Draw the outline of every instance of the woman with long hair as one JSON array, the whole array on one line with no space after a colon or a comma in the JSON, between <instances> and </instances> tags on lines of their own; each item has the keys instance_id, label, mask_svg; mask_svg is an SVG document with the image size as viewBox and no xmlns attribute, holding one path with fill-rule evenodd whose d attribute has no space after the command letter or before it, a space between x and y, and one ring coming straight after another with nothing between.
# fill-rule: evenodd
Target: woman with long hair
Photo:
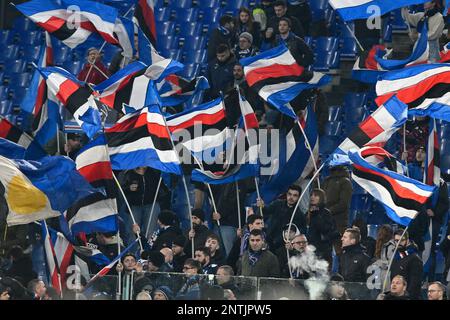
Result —
<instances>
[{"instance_id":1,"label":"woman with long hair","mask_svg":"<svg viewBox=\"0 0 450 320\"><path fill-rule=\"evenodd\" d=\"M251 11L245 7L240 7L238 15L236 19L236 26L237 38L242 32L247 32L251 34L253 38L253 45L258 48L260 47L261 43L261 28L259 23L254 20Z\"/></svg>"},{"instance_id":2,"label":"woman with long hair","mask_svg":"<svg viewBox=\"0 0 450 320\"><path fill-rule=\"evenodd\" d=\"M377 233L377 237L376 241L375 252L374 256L376 259L389 260L390 256L389 251L389 242L392 240L393 236L393 231L391 226L386 224L381 226L380 227Z\"/></svg>"}]
</instances>

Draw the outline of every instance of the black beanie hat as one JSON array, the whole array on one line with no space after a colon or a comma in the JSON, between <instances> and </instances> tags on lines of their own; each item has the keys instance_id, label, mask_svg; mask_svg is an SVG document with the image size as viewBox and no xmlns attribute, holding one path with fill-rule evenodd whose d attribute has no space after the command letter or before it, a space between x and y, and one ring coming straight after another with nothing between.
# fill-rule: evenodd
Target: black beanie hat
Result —
<instances>
[{"instance_id":1,"label":"black beanie hat","mask_svg":"<svg viewBox=\"0 0 450 320\"><path fill-rule=\"evenodd\" d=\"M192 216L195 216L201 220L202 222L205 221L205 214L202 209L196 208L198 209L193 209L192 212Z\"/></svg>"},{"instance_id":2,"label":"black beanie hat","mask_svg":"<svg viewBox=\"0 0 450 320\"><path fill-rule=\"evenodd\" d=\"M186 242L186 237L182 236L184 235L180 235L176 237L173 241L173 245L178 245L176 246L184 247Z\"/></svg>"},{"instance_id":3,"label":"black beanie hat","mask_svg":"<svg viewBox=\"0 0 450 320\"><path fill-rule=\"evenodd\" d=\"M160 267L164 264L165 260L164 256L161 252L157 251L152 251L148 252L143 252L141 255L143 259L147 260L153 264L155 266L159 268Z\"/></svg>"},{"instance_id":4,"label":"black beanie hat","mask_svg":"<svg viewBox=\"0 0 450 320\"><path fill-rule=\"evenodd\" d=\"M175 215L172 211L168 210L164 210L162 211L161 211L158 217L158 220L163 224L167 226L175 224L174 223Z\"/></svg>"}]
</instances>

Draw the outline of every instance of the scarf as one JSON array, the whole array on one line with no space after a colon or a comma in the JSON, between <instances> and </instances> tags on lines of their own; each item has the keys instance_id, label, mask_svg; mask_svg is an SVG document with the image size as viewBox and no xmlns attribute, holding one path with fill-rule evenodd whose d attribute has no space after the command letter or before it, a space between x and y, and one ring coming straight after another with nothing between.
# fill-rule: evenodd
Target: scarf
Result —
<instances>
[{"instance_id":1,"label":"scarf","mask_svg":"<svg viewBox=\"0 0 450 320\"><path fill-rule=\"evenodd\" d=\"M262 254L263 250L261 250L256 252L250 249L249 250L249 262L252 267L257 263L260 258Z\"/></svg>"},{"instance_id":2,"label":"scarf","mask_svg":"<svg viewBox=\"0 0 450 320\"><path fill-rule=\"evenodd\" d=\"M224 27L223 26L219 26L221 27L218 27L218 29L224 36L228 36L230 33L230 31Z\"/></svg>"}]
</instances>

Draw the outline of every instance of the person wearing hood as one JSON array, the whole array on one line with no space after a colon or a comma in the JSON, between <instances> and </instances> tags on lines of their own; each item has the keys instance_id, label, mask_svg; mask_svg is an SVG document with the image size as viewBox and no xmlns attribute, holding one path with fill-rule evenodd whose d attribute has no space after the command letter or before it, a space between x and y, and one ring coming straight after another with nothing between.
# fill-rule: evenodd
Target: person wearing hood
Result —
<instances>
[{"instance_id":1,"label":"person wearing hood","mask_svg":"<svg viewBox=\"0 0 450 320\"><path fill-rule=\"evenodd\" d=\"M342 236L349 223L348 219L353 189L349 173L345 166L335 166L330 168L330 175L325 180L322 187L326 194L326 207L331 213L335 221L338 230L341 236ZM341 251L341 245L338 238L334 246L337 254L339 255Z\"/></svg>"},{"instance_id":2,"label":"person wearing hood","mask_svg":"<svg viewBox=\"0 0 450 320\"><path fill-rule=\"evenodd\" d=\"M235 55L232 53L229 45L223 43L214 47L215 53L216 58L208 62L207 74L207 78L210 84L210 88L208 92L208 99L214 99L221 96L221 92L224 92L234 81L233 72L233 68L237 61ZM212 46L211 42L208 46Z\"/></svg>"},{"instance_id":3,"label":"person wearing hood","mask_svg":"<svg viewBox=\"0 0 450 320\"><path fill-rule=\"evenodd\" d=\"M392 280L397 275L403 276L407 283L407 290L411 298L411 299L421 300L421 291L423 268L423 264L422 260L419 256L417 246L411 241L410 241L408 232L407 231L402 239L401 237L404 231L403 229L399 229L394 232L394 239L396 243L399 242L398 248L393 260L390 272Z\"/></svg>"},{"instance_id":4,"label":"person wearing hood","mask_svg":"<svg viewBox=\"0 0 450 320\"><path fill-rule=\"evenodd\" d=\"M406 23L416 28L416 32L410 34L411 40L416 41L418 37L418 33L422 28L425 22L427 23L428 31L429 57L429 61L432 63L436 62L440 60L439 54L440 50L439 40L443 33L445 26L443 15L439 11L434 1L429 1L424 4L424 12L419 12L414 14L409 12L409 9L406 7L402 8L401 12L402 16Z\"/></svg>"},{"instance_id":5,"label":"person wearing hood","mask_svg":"<svg viewBox=\"0 0 450 320\"><path fill-rule=\"evenodd\" d=\"M161 286L154 290L153 295L153 300L174 300L174 296L172 290L167 286Z\"/></svg>"},{"instance_id":6,"label":"person wearing hood","mask_svg":"<svg viewBox=\"0 0 450 320\"><path fill-rule=\"evenodd\" d=\"M341 274L346 282L365 282L367 279L367 268L370 263L370 257L363 251L365 251L361 245L361 234L359 228L354 227L346 229L341 239L343 251L339 259L339 274Z\"/></svg>"},{"instance_id":7,"label":"person wearing hood","mask_svg":"<svg viewBox=\"0 0 450 320\"><path fill-rule=\"evenodd\" d=\"M192 218L193 229L189 230L189 232L185 235L187 239L185 245L184 250L189 256L192 251L192 239L194 239L194 251L204 246L206 242L208 236L213 232L204 224L205 220L205 214L203 210L199 208L193 209L191 214Z\"/></svg>"},{"instance_id":8,"label":"person wearing hood","mask_svg":"<svg viewBox=\"0 0 450 320\"><path fill-rule=\"evenodd\" d=\"M189 256L185 253L184 248L186 244L186 239L187 238L182 235L176 237L173 241L172 245L173 259L173 272L181 273L183 268L184 263L188 257Z\"/></svg>"}]
</instances>

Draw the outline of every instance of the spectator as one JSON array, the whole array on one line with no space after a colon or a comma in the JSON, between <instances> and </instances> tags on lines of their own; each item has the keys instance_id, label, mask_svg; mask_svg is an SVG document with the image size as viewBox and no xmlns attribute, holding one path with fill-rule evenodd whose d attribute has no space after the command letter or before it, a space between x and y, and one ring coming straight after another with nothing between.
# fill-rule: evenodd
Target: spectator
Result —
<instances>
[{"instance_id":1,"label":"spectator","mask_svg":"<svg viewBox=\"0 0 450 320\"><path fill-rule=\"evenodd\" d=\"M191 215L192 213L192 218L193 228L189 231L187 236L188 240L185 245L185 250L189 255L192 250L192 239L194 239L194 251L204 246L206 242L207 238L212 232L204 223L205 219L205 215L202 209L193 209Z\"/></svg>"},{"instance_id":2,"label":"spectator","mask_svg":"<svg viewBox=\"0 0 450 320\"><path fill-rule=\"evenodd\" d=\"M410 239L407 231L401 240L401 236L405 230L399 229L394 232L394 238L395 242L399 242L398 248L391 267L391 279L397 275L402 275L407 283L407 290L411 298L412 299L417 300L421 299L421 285L423 269L423 264L421 259L417 253L417 247Z\"/></svg>"},{"instance_id":3,"label":"spectator","mask_svg":"<svg viewBox=\"0 0 450 320\"><path fill-rule=\"evenodd\" d=\"M343 249L342 255L340 256L339 267L339 272L343 277L345 282L365 282L367 278L367 267L369 266L370 258L364 251L360 243L361 237L359 229L355 228L348 228L344 233L341 240Z\"/></svg>"},{"instance_id":4,"label":"spectator","mask_svg":"<svg viewBox=\"0 0 450 320\"><path fill-rule=\"evenodd\" d=\"M79 73L77 77L80 81L84 81L96 85L109 78L110 74L108 70L101 61L101 56L99 51L95 48L89 48L87 52L87 62Z\"/></svg>"},{"instance_id":5,"label":"spectator","mask_svg":"<svg viewBox=\"0 0 450 320\"><path fill-rule=\"evenodd\" d=\"M295 236L291 243L292 248L289 252L289 257L296 257L300 258L306 253L310 252L307 250L311 250L311 247L308 247L308 241L305 235L300 234ZM292 277L295 279L299 279L303 280L308 279L314 275L309 273L312 269L306 270L301 264L296 269L291 271L293 272ZM282 273L283 271L284 275L290 277L289 270L287 263L283 265Z\"/></svg>"},{"instance_id":6,"label":"spectator","mask_svg":"<svg viewBox=\"0 0 450 320\"><path fill-rule=\"evenodd\" d=\"M233 17L229 15L223 15L219 21L220 25L217 29L213 30L209 38L208 47L207 52L208 50L208 62L212 61L216 56L217 52L217 48L221 45L225 45L230 48L234 47L236 43L236 35L234 31L235 27L234 22L235 22Z\"/></svg>"},{"instance_id":7,"label":"spectator","mask_svg":"<svg viewBox=\"0 0 450 320\"><path fill-rule=\"evenodd\" d=\"M153 300L172 300L174 299L172 290L169 287L165 286L161 286L156 289L153 294Z\"/></svg>"},{"instance_id":8,"label":"spectator","mask_svg":"<svg viewBox=\"0 0 450 320\"><path fill-rule=\"evenodd\" d=\"M163 264L159 270L161 272L173 272L173 252L171 248L167 247L160 249L160 253L163 254L164 258L164 262Z\"/></svg>"},{"instance_id":9,"label":"spectator","mask_svg":"<svg viewBox=\"0 0 450 320\"><path fill-rule=\"evenodd\" d=\"M136 295L136 299L134 300L152 300L152 298L149 292L145 290L144 290L140 292Z\"/></svg>"},{"instance_id":10,"label":"spectator","mask_svg":"<svg viewBox=\"0 0 450 320\"><path fill-rule=\"evenodd\" d=\"M29 282L27 287L28 291L32 294L33 298L33 300L47 300L47 290L45 284L42 280L36 279L34 279Z\"/></svg>"},{"instance_id":11,"label":"spectator","mask_svg":"<svg viewBox=\"0 0 450 320\"><path fill-rule=\"evenodd\" d=\"M276 200L266 207L264 207L264 201L261 199L257 200L257 205L263 208L263 212L267 225L269 226L267 232L268 237L272 240L272 244L274 249L284 245L281 232L283 227L290 222L292 215L300 196L302 189L296 185L290 185L286 194L286 200ZM304 213L297 209L294 216L293 222L297 227L301 233L306 233L306 222Z\"/></svg>"},{"instance_id":12,"label":"spectator","mask_svg":"<svg viewBox=\"0 0 450 320\"><path fill-rule=\"evenodd\" d=\"M158 221L159 229L155 232L150 240L151 248L153 250L160 250L164 247L171 247L173 239L179 235L181 235L181 231L177 225L176 214L169 210L162 210L158 217Z\"/></svg>"},{"instance_id":13,"label":"spectator","mask_svg":"<svg viewBox=\"0 0 450 320\"><path fill-rule=\"evenodd\" d=\"M235 283L233 278L234 276L234 272L232 267L227 265L223 265L217 269L216 276L216 280L217 284L223 288L224 290L228 290L227 289L232 291L235 296L239 290Z\"/></svg>"},{"instance_id":14,"label":"spectator","mask_svg":"<svg viewBox=\"0 0 450 320\"><path fill-rule=\"evenodd\" d=\"M416 159L416 154L417 148L421 146L425 146L427 142L429 130L429 117L415 117L415 120L411 121L409 119L406 123L405 133L406 133L405 138L403 138L403 130L400 130L400 135L402 136L401 143L401 150L405 150L404 149L403 141L406 140L406 148L407 154L403 153L402 156L402 160L408 163L413 163Z\"/></svg>"},{"instance_id":15,"label":"spectator","mask_svg":"<svg viewBox=\"0 0 450 320\"><path fill-rule=\"evenodd\" d=\"M184 251L184 247L186 243L186 238L181 235L176 237L173 241L172 245L173 257L173 264L174 270L172 271L177 272L181 274L184 263L188 257L186 253Z\"/></svg>"},{"instance_id":16,"label":"spectator","mask_svg":"<svg viewBox=\"0 0 450 320\"><path fill-rule=\"evenodd\" d=\"M236 57L231 53L229 45L224 44L220 44L215 48L216 52L216 58L208 62L207 77L210 84L210 88L208 94L209 99L213 99L220 96L221 92L228 88L234 81L233 72L233 68L236 63Z\"/></svg>"},{"instance_id":17,"label":"spectator","mask_svg":"<svg viewBox=\"0 0 450 320\"><path fill-rule=\"evenodd\" d=\"M289 255L290 257L296 254L293 248L293 240L296 236L300 235L300 232L295 224L293 224L288 232L289 224L288 224L282 228L282 237L284 245L273 249L275 254L276 255L280 265L280 270L281 276L290 277L288 265L287 251L289 251Z\"/></svg>"},{"instance_id":18,"label":"spectator","mask_svg":"<svg viewBox=\"0 0 450 320\"><path fill-rule=\"evenodd\" d=\"M335 274L330 277L330 283L327 291L329 300L350 300L348 296L348 294L344 286L345 285L344 280L344 278L339 274Z\"/></svg>"},{"instance_id":19,"label":"spectator","mask_svg":"<svg viewBox=\"0 0 450 320\"><path fill-rule=\"evenodd\" d=\"M67 140L65 145L64 146L64 150L67 156L71 158L74 162L77 155L81 148L81 135L77 133L68 133L67 136Z\"/></svg>"},{"instance_id":20,"label":"spectator","mask_svg":"<svg viewBox=\"0 0 450 320\"><path fill-rule=\"evenodd\" d=\"M391 282L390 291L385 293L381 293L377 298L377 300L410 300L410 298L407 292L407 282L404 277L400 275L395 275L397 276L394 276Z\"/></svg>"},{"instance_id":21,"label":"spectator","mask_svg":"<svg viewBox=\"0 0 450 320\"><path fill-rule=\"evenodd\" d=\"M302 26L297 18L293 16L287 15L287 3L283 0L278 0L273 4L274 8L275 16L270 19L268 25L267 31L271 31L275 34L279 33L278 29L280 18L288 18L291 20L292 32L297 36L302 38L305 36L305 32Z\"/></svg>"},{"instance_id":22,"label":"spectator","mask_svg":"<svg viewBox=\"0 0 450 320\"><path fill-rule=\"evenodd\" d=\"M444 296L445 294L446 289L444 285L440 282L433 282L428 285L427 297L428 295L428 300L445 300Z\"/></svg>"},{"instance_id":23,"label":"spectator","mask_svg":"<svg viewBox=\"0 0 450 320\"><path fill-rule=\"evenodd\" d=\"M121 69L128 65L130 63L135 61L139 59L139 50L136 50L136 52L135 56L131 58L125 57L123 55L123 50L118 51L113 57L108 69L111 75L115 74L117 72ZM134 34L134 42L135 48L138 48L138 34Z\"/></svg>"},{"instance_id":24,"label":"spectator","mask_svg":"<svg viewBox=\"0 0 450 320\"><path fill-rule=\"evenodd\" d=\"M119 242L122 249L124 248L121 239L117 238L117 237L116 233L96 233L95 238L97 246L97 249L101 251L104 255L110 259L111 261L117 257L118 253L118 247L117 243Z\"/></svg>"},{"instance_id":25,"label":"spectator","mask_svg":"<svg viewBox=\"0 0 450 320\"><path fill-rule=\"evenodd\" d=\"M9 291L10 291L10 288L7 287L0 283L0 301L6 300L10 300L11 298Z\"/></svg>"},{"instance_id":26,"label":"spectator","mask_svg":"<svg viewBox=\"0 0 450 320\"><path fill-rule=\"evenodd\" d=\"M367 225L363 219L362 218L358 218L353 221L352 226L352 227L356 227L359 229L360 233L361 239L360 243L364 251L369 257L370 259L374 258L376 244L376 240L371 237L368 236L368 232Z\"/></svg>"},{"instance_id":27,"label":"spectator","mask_svg":"<svg viewBox=\"0 0 450 320\"><path fill-rule=\"evenodd\" d=\"M263 231L255 229L251 231L249 239L250 247L244 254L242 257L238 267L239 275L255 277L279 277L280 274L278 261L275 255L266 249L264 249L264 242Z\"/></svg>"},{"instance_id":28,"label":"spectator","mask_svg":"<svg viewBox=\"0 0 450 320\"><path fill-rule=\"evenodd\" d=\"M219 265L211 263L211 256L210 249L207 247L203 247L195 250L195 257L194 259L200 263L202 267L202 269L201 273L207 275L205 274L210 274L215 275L217 271Z\"/></svg>"},{"instance_id":29,"label":"spectator","mask_svg":"<svg viewBox=\"0 0 450 320\"><path fill-rule=\"evenodd\" d=\"M200 299L200 292L199 279L200 281L199 275L202 269L200 262L197 261L191 258L190 258L185 261L183 268L183 271L187 278L187 280L176 296L176 300L196 300Z\"/></svg>"},{"instance_id":30,"label":"spectator","mask_svg":"<svg viewBox=\"0 0 450 320\"><path fill-rule=\"evenodd\" d=\"M424 146L422 145L423 146L418 146L415 153L415 158L413 162L409 162L408 165L408 173L411 178L421 181L423 180L424 171L426 155L426 151Z\"/></svg>"},{"instance_id":31,"label":"spectator","mask_svg":"<svg viewBox=\"0 0 450 320\"><path fill-rule=\"evenodd\" d=\"M144 261L143 262L143 271L154 272L163 272L159 269L164 265L165 258L163 254L161 252L157 251L145 251L141 253L141 257Z\"/></svg>"},{"instance_id":32,"label":"spectator","mask_svg":"<svg viewBox=\"0 0 450 320\"><path fill-rule=\"evenodd\" d=\"M256 11L256 9L262 9L264 13L263 18L264 16L265 24L261 23L261 30L266 30L267 27L270 20L275 17L275 13L273 4L275 0L262 0L260 4L255 6L253 13L255 17L255 11L260 12L261 11Z\"/></svg>"},{"instance_id":33,"label":"spectator","mask_svg":"<svg viewBox=\"0 0 450 320\"><path fill-rule=\"evenodd\" d=\"M223 265L225 262L225 257L220 247L220 240L218 236L216 234L212 233L207 238L205 243L205 247L209 248L210 252L210 260L211 264L215 264L219 266Z\"/></svg>"},{"instance_id":34,"label":"spectator","mask_svg":"<svg viewBox=\"0 0 450 320\"><path fill-rule=\"evenodd\" d=\"M248 32L244 32L239 35L239 39L238 44L234 49L234 53L236 57L237 60L257 55L258 51L253 44L253 35Z\"/></svg>"},{"instance_id":35,"label":"spectator","mask_svg":"<svg viewBox=\"0 0 450 320\"><path fill-rule=\"evenodd\" d=\"M329 267L331 268L332 262L332 247L333 241L339 238L339 234L334 220L329 210L325 206L326 200L326 196L324 191L320 189L314 189L311 194L310 201L310 207L306 218L308 226L307 238L310 244L316 248L316 253L318 257L325 260L329 263Z\"/></svg>"},{"instance_id":36,"label":"spectator","mask_svg":"<svg viewBox=\"0 0 450 320\"><path fill-rule=\"evenodd\" d=\"M233 75L234 79L233 88L239 85L241 92L253 108L256 114L260 114L264 112L264 108L263 101L259 96L257 92L250 88L244 76L244 71L242 65L237 62L233 68ZM227 97L225 97L225 103L227 106ZM233 101L235 106L236 101ZM234 96L233 99L237 99Z\"/></svg>"},{"instance_id":37,"label":"spectator","mask_svg":"<svg viewBox=\"0 0 450 320\"><path fill-rule=\"evenodd\" d=\"M158 181L160 177L160 172L154 169L147 167L139 167L125 172L122 185L123 190L131 208L135 221L135 222L144 233L144 234L148 234L146 229L150 218L150 213L152 205L156 192ZM127 230L131 230L131 217L127 216L123 216ZM153 232L154 225L147 231L149 232ZM155 218L158 214L158 212L154 213Z\"/></svg>"},{"instance_id":38,"label":"spectator","mask_svg":"<svg viewBox=\"0 0 450 320\"><path fill-rule=\"evenodd\" d=\"M249 33L252 37L252 43L255 47L259 48L261 41L260 36L261 38L261 28L259 23L253 20L253 17L249 9L245 7L241 7L239 10L239 14L237 19L236 26L237 35L240 37L245 32Z\"/></svg>"},{"instance_id":39,"label":"spectator","mask_svg":"<svg viewBox=\"0 0 450 320\"><path fill-rule=\"evenodd\" d=\"M126 253L122 258L123 269L122 267L121 269L121 264L117 264L117 266L116 268L119 273L120 270L120 272L124 271L127 274L129 274L136 270L137 263L135 255L131 253Z\"/></svg>"},{"instance_id":40,"label":"spectator","mask_svg":"<svg viewBox=\"0 0 450 320\"><path fill-rule=\"evenodd\" d=\"M22 285L26 286L32 279L36 278L36 274L33 270L32 262L30 256L24 253L23 249L19 246L13 246L9 251L5 257L10 260L11 264L10 268L5 272L5 275L17 279Z\"/></svg>"},{"instance_id":41,"label":"spectator","mask_svg":"<svg viewBox=\"0 0 450 320\"><path fill-rule=\"evenodd\" d=\"M416 28L416 32L409 35L414 42L418 37L417 32L420 32L426 20L428 24L428 41L430 53L429 58L430 63L434 63L440 60L440 54L439 56L440 49L439 40L442 35L445 26L443 17L436 5L434 1L429 1L424 4L424 8L425 12L421 12L413 14L409 12L407 7L401 9L402 16L406 23Z\"/></svg>"},{"instance_id":42,"label":"spectator","mask_svg":"<svg viewBox=\"0 0 450 320\"><path fill-rule=\"evenodd\" d=\"M304 31L305 35L310 35L310 29L312 21L312 13L309 5L307 0L288 0L287 15L293 17L297 17Z\"/></svg>"},{"instance_id":43,"label":"spectator","mask_svg":"<svg viewBox=\"0 0 450 320\"><path fill-rule=\"evenodd\" d=\"M323 184L323 189L326 194L326 206L331 213L335 221L338 232L342 235L348 225L348 218L352 195L352 185L349 174L345 166L335 166L330 168L330 175L325 180ZM335 244L335 250L337 255L339 255L341 251L341 245L339 239Z\"/></svg>"},{"instance_id":44,"label":"spectator","mask_svg":"<svg viewBox=\"0 0 450 320\"><path fill-rule=\"evenodd\" d=\"M385 225L380 226L377 235L375 251L375 258L384 260L389 261L393 253L395 248L395 244L393 240L393 231L390 225L385 224Z\"/></svg>"}]
</instances>

